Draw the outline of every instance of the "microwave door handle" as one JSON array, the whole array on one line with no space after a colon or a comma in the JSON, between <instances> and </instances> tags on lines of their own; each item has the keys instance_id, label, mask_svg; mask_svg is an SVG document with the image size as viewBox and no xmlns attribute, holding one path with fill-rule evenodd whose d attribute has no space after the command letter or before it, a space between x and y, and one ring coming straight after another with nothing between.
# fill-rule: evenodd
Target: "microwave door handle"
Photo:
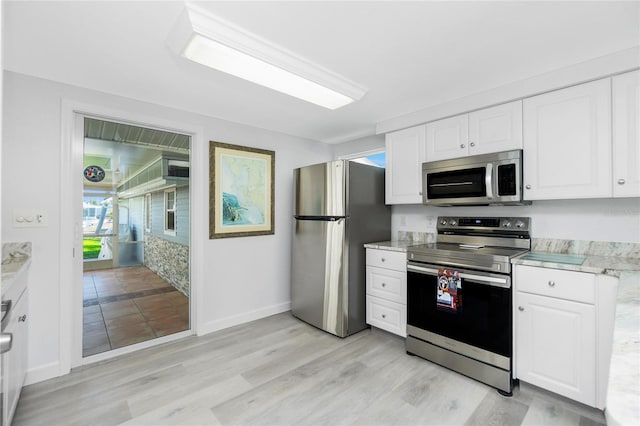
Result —
<instances>
[{"instance_id":1,"label":"microwave door handle","mask_svg":"<svg viewBox=\"0 0 640 426\"><path fill-rule=\"evenodd\" d=\"M493 165L492 163L488 163L486 167L485 182L487 198L489 199L493 199Z\"/></svg>"}]
</instances>

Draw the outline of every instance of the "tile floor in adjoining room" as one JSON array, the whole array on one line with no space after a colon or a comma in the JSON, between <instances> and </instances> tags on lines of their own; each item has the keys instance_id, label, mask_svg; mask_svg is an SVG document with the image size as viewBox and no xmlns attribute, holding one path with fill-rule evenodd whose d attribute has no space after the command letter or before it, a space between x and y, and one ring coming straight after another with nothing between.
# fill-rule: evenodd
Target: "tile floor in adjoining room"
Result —
<instances>
[{"instance_id":1,"label":"tile floor in adjoining room","mask_svg":"<svg viewBox=\"0 0 640 426\"><path fill-rule=\"evenodd\" d=\"M145 266L134 266L122 268L84 272L83 300L83 357L88 356L189 329L189 299Z\"/></svg>"}]
</instances>

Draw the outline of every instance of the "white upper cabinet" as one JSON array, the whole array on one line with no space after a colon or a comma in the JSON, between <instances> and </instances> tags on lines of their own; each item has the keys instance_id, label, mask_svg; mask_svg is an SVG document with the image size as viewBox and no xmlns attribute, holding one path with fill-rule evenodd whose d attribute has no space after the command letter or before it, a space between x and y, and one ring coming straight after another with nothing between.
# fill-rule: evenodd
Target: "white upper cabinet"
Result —
<instances>
[{"instance_id":1,"label":"white upper cabinet","mask_svg":"<svg viewBox=\"0 0 640 426\"><path fill-rule=\"evenodd\" d=\"M610 79L608 78L551 92L525 99L523 120L524 138L524 200L532 200L576 198L600 198L612 196L611 143L611 88Z\"/></svg>"},{"instance_id":2,"label":"white upper cabinet","mask_svg":"<svg viewBox=\"0 0 640 426\"><path fill-rule=\"evenodd\" d=\"M421 125L387 134L385 142L386 148L385 193L386 204L422 204L421 166L425 159L425 126Z\"/></svg>"},{"instance_id":3,"label":"white upper cabinet","mask_svg":"<svg viewBox=\"0 0 640 426\"><path fill-rule=\"evenodd\" d=\"M612 77L613 97L613 197L640 197L640 71L636 71Z\"/></svg>"},{"instance_id":4,"label":"white upper cabinet","mask_svg":"<svg viewBox=\"0 0 640 426\"><path fill-rule=\"evenodd\" d=\"M426 124L426 155L427 161L435 161L466 156L468 152L467 144L468 134L468 114L464 114Z\"/></svg>"},{"instance_id":5,"label":"white upper cabinet","mask_svg":"<svg viewBox=\"0 0 640 426\"><path fill-rule=\"evenodd\" d=\"M433 161L509 150L522 148L522 100L472 112L429 123L426 126L426 144L427 150L426 155L427 161Z\"/></svg>"},{"instance_id":6,"label":"white upper cabinet","mask_svg":"<svg viewBox=\"0 0 640 426\"><path fill-rule=\"evenodd\" d=\"M469 113L469 154L474 155L518 149L522 149L523 145L522 110L522 101L513 102Z\"/></svg>"}]
</instances>

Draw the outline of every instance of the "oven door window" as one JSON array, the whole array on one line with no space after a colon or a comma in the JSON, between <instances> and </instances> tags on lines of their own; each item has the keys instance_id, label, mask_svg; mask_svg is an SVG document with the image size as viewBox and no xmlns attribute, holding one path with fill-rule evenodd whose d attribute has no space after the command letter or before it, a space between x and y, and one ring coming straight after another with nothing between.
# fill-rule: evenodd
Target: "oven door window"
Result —
<instances>
[{"instance_id":1,"label":"oven door window","mask_svg":"<svg viewBox=\"0 0 640 426\"><path fill-rule=\"evenodd\" d=\"M486 185L485 181L486 167L478 167L444 172L430 173L427 174L427 197L430 199L438 199L470 197L486 197Z\"/></svg>"},{"instance_id":2,"label":"oven door window","mask_svg":"<svg viewBox=\"0 0 640 426\"><path fill-rule=\"evenodd\" d=\"M461 287L461 308L456 312L439 309L436 304L438 281L437 276L411 272L407 272L407 323L418 328L425 330L505 356L510 357L512 352L511 341L511 305L511 288L504 288L489 285L462 278Z\"/></svg>"}]
</instances>

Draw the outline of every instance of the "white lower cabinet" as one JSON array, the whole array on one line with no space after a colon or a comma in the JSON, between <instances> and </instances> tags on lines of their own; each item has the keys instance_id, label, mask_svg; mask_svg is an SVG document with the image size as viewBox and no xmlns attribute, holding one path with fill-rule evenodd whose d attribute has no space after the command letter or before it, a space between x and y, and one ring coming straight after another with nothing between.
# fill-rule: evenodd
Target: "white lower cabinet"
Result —
<instances>
[{"instance_id":1,"label":"white lower cabinet","mask_svg":"<svg viewBox=\"0 0 640 426\"><path fill-rule=\"evenodd\" d=\"M366 322L371 325L401 336L406 338L406 253L367 248L366 253Z\"/></svg>"},{"instance_id":2,"label":"white lower cabinet","mask_svg":"<svg viewBox=\"0 0 640 426\"><path fill-rule=\"evenodd\" d=\"M589 405L595 405L595 306L525 293L517 292L518 315L517 328L518 379L541 387Z\"/></svg>"},{"instance_id":3,"label":"white lower cabinet","mask_svg":"<svg viewBox=\"0 0 640 426\"><path fill-rule=\"evenodd\" d=\"M7 292L3 295L4 301L11 301L11 306L5 320L6 326L2 333L12 335L12 344L10 350L2 354L1 358L2 380L2 411L2 425L10 425L19 399L26 374L27 347L28 335L27 329L28 313L28 290L26 289L27 273L22 271Z\"/></svg>"},{"instance_id":4,"label":"white lower cabinet","mask_svg":"<svg viewBox=\"0 0 640 426\"><path fill-rule=\"evenodd\" d=\"M516 378L588 405L599 408L604 408L611 348L610 337L612 333L617 280L605 276L602 280L594 274L528 266L516 265L514 272L514 374ZM596 318L603 323L597 325Z\"/></svg>"}]
</instances>

